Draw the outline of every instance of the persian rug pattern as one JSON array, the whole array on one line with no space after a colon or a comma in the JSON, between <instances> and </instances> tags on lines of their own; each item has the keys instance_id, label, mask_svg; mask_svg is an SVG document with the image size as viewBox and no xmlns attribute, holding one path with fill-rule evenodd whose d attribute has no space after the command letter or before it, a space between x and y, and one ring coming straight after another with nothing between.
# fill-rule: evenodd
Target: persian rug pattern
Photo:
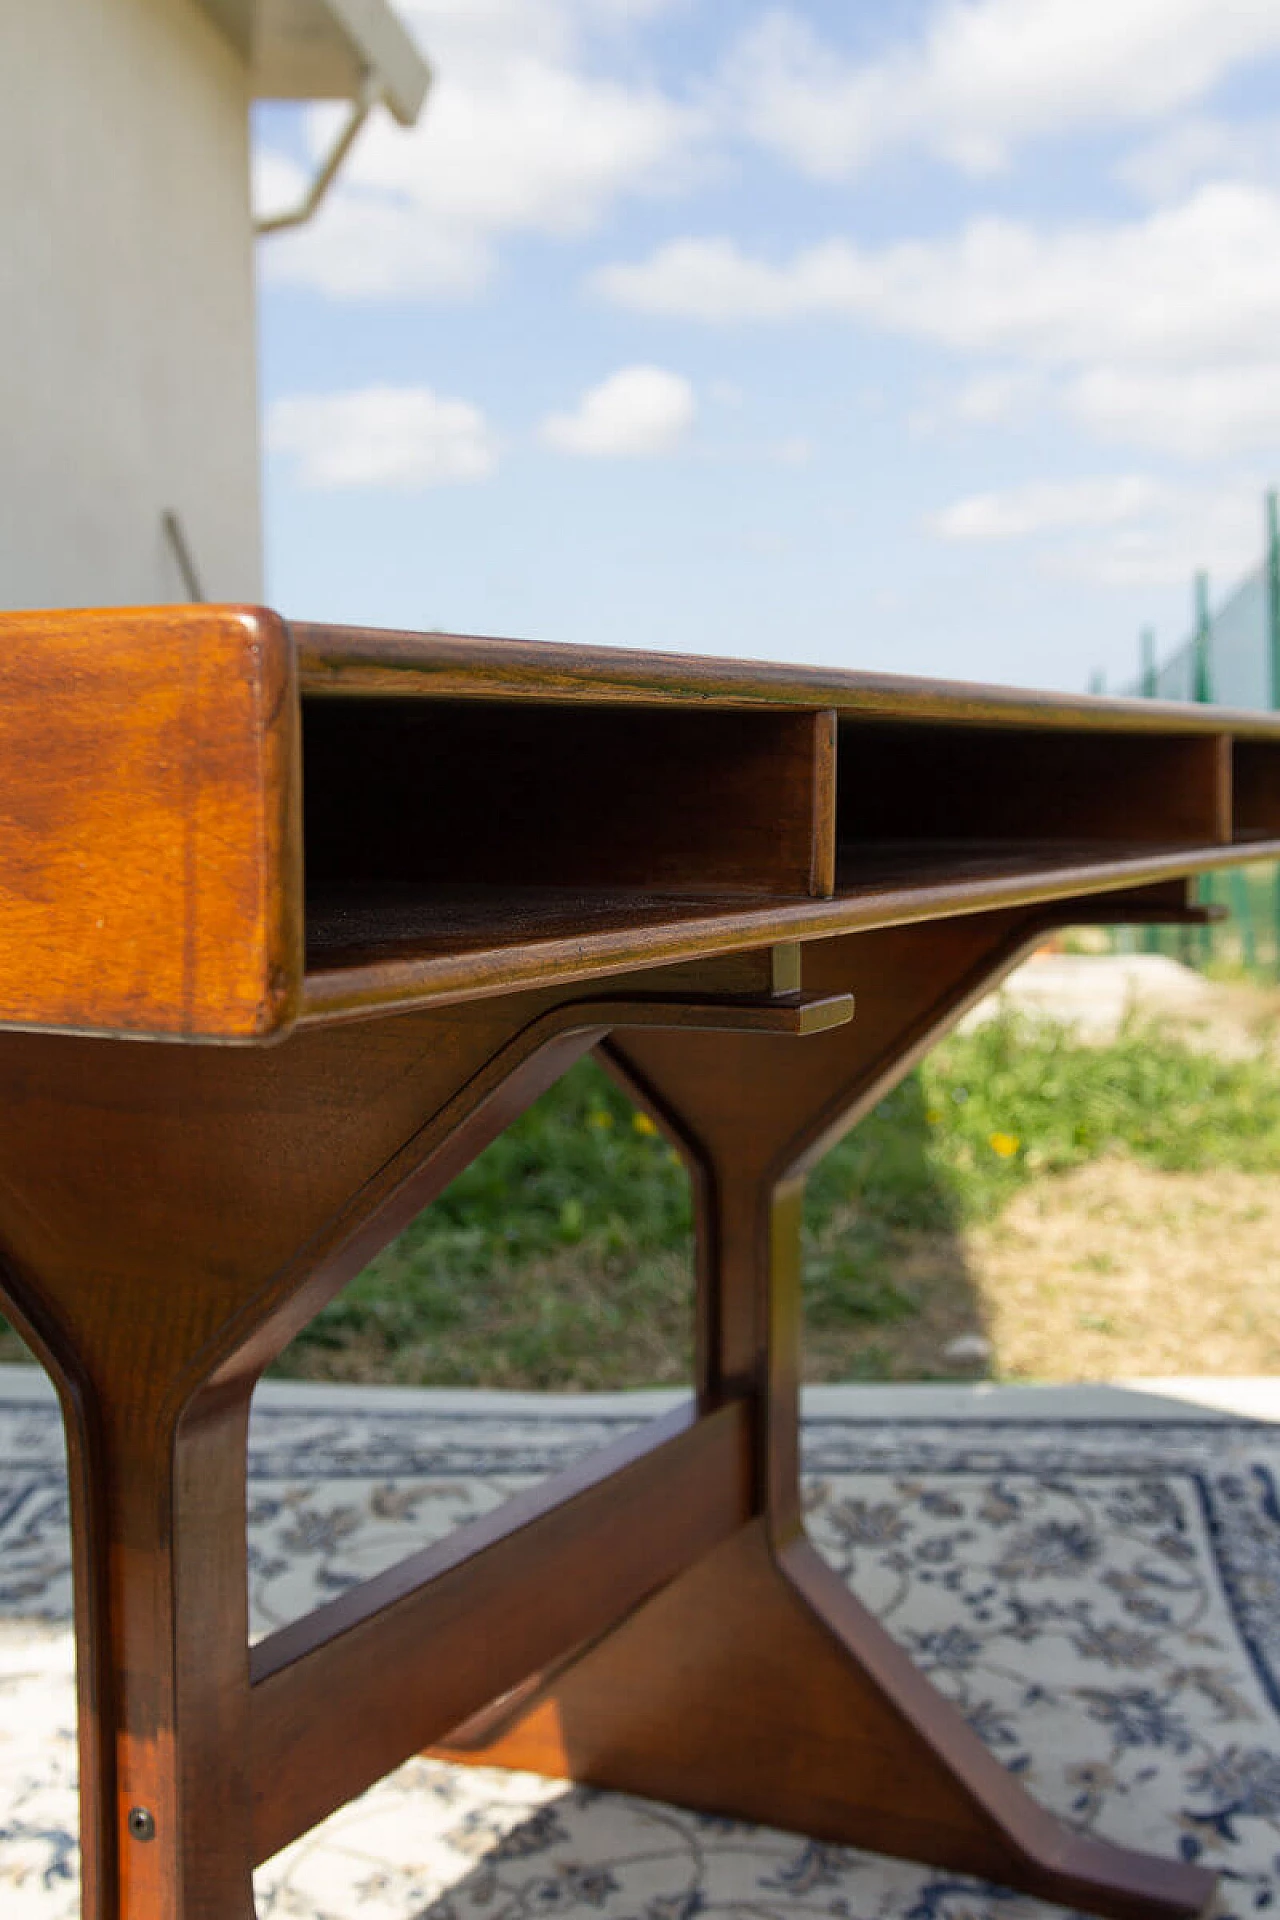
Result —
<instances>
[{"instance_id":1,"label":"persian rug pattern","mask_svg":"<svg viewBox=\"0 0 1280 1920\"><path fill-rule=\"evenodd\" d=\"M1219 1913L1242 1918L1272 1906L1280 1876L1280 1430L1259 1422L1174 1421L814 1420L806 1424L805 1485L809 1527L820 1550L1036 1797L1073 1824L1121 1842L1201 1861L1224 1875ZM971 1880L748 1825L527 1776L415 1760L268 1863L255 1876L261 1920L569 1920L693 1920L694 1915L830 1916L832 1920L1030 1920L1047 1908ZM256 1635L271 1631L626 1430L635 1420L563 1411L505 1414L334 1406L333 1411L267 1406L254 1415L249 1505L251 1612ZM0 1904L8 1920L70 1920L77 1911L74 1713L65 1489L56 1410L0 1397Z\"/></svg>"}]
</instances>

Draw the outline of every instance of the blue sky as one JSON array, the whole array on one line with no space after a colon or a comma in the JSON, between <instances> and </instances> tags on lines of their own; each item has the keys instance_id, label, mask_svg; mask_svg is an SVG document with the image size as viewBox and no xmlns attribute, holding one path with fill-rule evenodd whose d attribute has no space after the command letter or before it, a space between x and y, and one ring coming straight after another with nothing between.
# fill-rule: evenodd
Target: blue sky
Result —
<instances>
[{"instance_id":1,"label":"blue sky","mask_svg":"<svg viewBox=\"0 0 1280 1920\"><path fill-rule=\"evenodd\" d=\"M327 206L307 230L259 242L269 600L296 617L725 654L1079 689L1097 667L1116 685L1132 674L1139 626L1154 623L1163 654L1186 630L1192 569L1206 566L1219 593L1259 557L1262 489L1280 479L1280 9L1266 0L811 0L780 7L695 0L399 0L438 77L416 130L381 115L363 133ZM270 106L256 120L259 204L288 201L341 114Z\"/></svg>"}]
</instances>

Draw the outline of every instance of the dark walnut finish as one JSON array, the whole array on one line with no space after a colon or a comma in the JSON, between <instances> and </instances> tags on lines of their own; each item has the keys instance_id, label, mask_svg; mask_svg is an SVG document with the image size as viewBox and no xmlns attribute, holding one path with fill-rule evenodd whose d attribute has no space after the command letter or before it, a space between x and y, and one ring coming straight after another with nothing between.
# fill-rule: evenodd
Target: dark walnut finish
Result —
<instances>
[{"instance_id":1,"label":"dark walnut finish","mask_svg":"<svg viewBox=\"0 0 1280 1920\"><path fill-rule=\"evenodd\" d=\"M800 1526L796 1458L800 1198L805 1169L1048 929L1082 919L1195 920L1186 875L1280 847L1280 724L1252 716L499 642L287 628L271 614L234 608L5 616L0 747L8 825L0 867L0 1298L58 1384L70 1453L79 1664L84 1910L87 1920L251 1920L253 1865L419 1748L528 1766L938 1863L1102 1914L1159 1920L1197 1913L1212 1891L1207 1874L1074 1835L1037 1808L813 1554ZM246 1420L253 1384L300 1327L527 1105L592 1048L685 1154L698 1195L698 1388L688 1410L634 1436L248 1650L244 1517Z\"/></svg>"},{"instance_id":2,"label":"dark walnut finish","mask_svg":"<svg viewBox=\"0 0 1280 1920\"><path fill-rule=\"evenodd\" d=\"M115 613L0 615L0 818L0 1025L255 1040L290 1022L297 1012L301 934L299 891L284 880L298 860L297 696L293 647L280 620L257 610L183 609L154 622Z\"/></svg>"}]
</instances>

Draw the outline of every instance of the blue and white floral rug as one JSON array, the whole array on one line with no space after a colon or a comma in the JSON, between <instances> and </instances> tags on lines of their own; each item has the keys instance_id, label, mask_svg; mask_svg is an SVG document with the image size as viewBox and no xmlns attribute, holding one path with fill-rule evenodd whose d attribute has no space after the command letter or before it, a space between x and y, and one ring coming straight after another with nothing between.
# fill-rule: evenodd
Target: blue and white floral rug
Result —
<instances>
[{"instance_id":1,"label":"blue and white floral rug","mask_svg":"<svg viewBox=\"0 0 1280 1920\"><path fill-rule=\"evenodd\" d=\"M882 1420L819 1416L806 1424L806 1489L815 1542L1037 1798L1071 1822L1121 1842L1200 1860L1224 1873L1221 1913L1243 1917L1271 1906L1280 1876L1280 1427L1188 1412L1172 1419L991 1418L975 1403L975 1418ZM535 1920L689 1920L700 1914L832 1916L832 1920L1027 1920L1048 1910L971 1881L740 1824L534 1778L416 1760L269 1863L256 1876L261 1920ZM255 1414L249 1515L253 1628L262 1634L635 1424L631 1410L467 1406L414 1404L402 1393L382 1403L270 1401ZM57 1413L0 1383L0 1909L7 1920L69 1920L77 1911L72 1673L65 1501Z\"/></svg>"}]
</instances>

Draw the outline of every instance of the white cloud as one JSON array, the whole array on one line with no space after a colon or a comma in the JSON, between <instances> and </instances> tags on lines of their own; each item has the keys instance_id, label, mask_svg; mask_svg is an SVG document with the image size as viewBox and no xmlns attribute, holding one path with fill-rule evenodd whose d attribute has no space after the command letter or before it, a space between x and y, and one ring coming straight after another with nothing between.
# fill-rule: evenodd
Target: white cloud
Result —
<instances>
[{"instance_id":1,"label":"white cloud","mask_svg":"<svg viewBox=\"0 0 1280 1920\"><path fill-rule=\"evenodd\" d=\"M1240 484L1221 490L1172 491L1149 515L1085 538L1069 539L1052 545L1038 557L1041 571L1049 577L1069 578L1104 587L1187 587L1191 563L1206 568L1215 580L1235 579L1257 563L1260 535L1257 485Z\"/></svg>"},{"instance_id":2,"label":"white cloud","mask_svg":"<svg viewBox=\"0 0 1280 1920\"><path fill-rule=\"evenodd\" d=\"M487 237L457 225L415 218L407 205L376 195L338 192L311 225L262 240L259 256L268 279L304 285L339 300L435 299L468 295L482 286L493 268L493 253Z\"/></svg>"},{"instance_id":3,"label":"white cloud","mask_svg":"<svg viewBox=\"0 0 1280 1920\"><path fill-rule=\"evenodd\" d=\"M620 370L583 394L574 412L549 415L542 423L541 434L546 443L561 452L588 457L646 457L671 452L680 444L692 423L697 408L693 388L685 378L653 366L633 366Z\"/></svg>"},{"instance_id":4,"label":"white cloud","mask_svg":"<svg viewBox=\"0 0 1280 1920\"><path fill-rule=\"evenodd\" d=\"M752 258L727 239L678 239L657 250L646 262L603 268L590 283L601 296L633 309L716 322L789 320L816 313L855 319L972 356L999 357L1005 368L961 396L960 411L989 419L1040 380L1049 399L1109 437L1186 454L1228 453L1262 444L1274 430L1280 362L1280 195L1245 182L1206 186L1183 203L1121 224L1081 224L1047 232L1007 219L978 218L953 236L871 249L839 238L805 249L781 264ZM1185 418L1178 420L1178 395L1186 390Z\"/></svg>"},{"instance_id":5,"label":"white cloud","mask_svg":"<svg viewBox=\"0 0 1280 1920\"><path fill-rule=\"evenodd\" d=\"M973 376L962 385L954 399L954 413L960 420L981 425L1011 420L1027 412L1034 403L1043 397L1043 381L1036 373L1024 368L986 370Z\"/></svg>"},{"instance_id":6,"label":"white cloud","mask_svg":"<svg viewBox=\"0 0 1280 1920\"><path fill-rule=\"evenodd\" d=\"M558 60L578 58L592 38L617 37L670 9L676 0L398 0L397 9L423 46L443 63L495 47L533 52Z\"/></svg>"},{"instance_id":7,"label":"white cloud","mask_svg":"<svg viewBox=\"0 0 1280 1920\"><path fill-rule=\"evenodd\" d=\"M658 92L576 73L528 55L502 61L473 74L442 75L435 98L418 129L408 134L381 120L353 156L348 178L353 187L406 196L416 210L444 223L487 233L523 228L565 234L589 231L620 192L657 173L680 146L685 129L682 110Z\"/></svg>"},{"instance_id":8,"label":"white cloud","mask_svg":"<svg viewBox=\"0 0 1280 1920\"><path fill-rule=\"evenodd\" d=\"M1041 0L945 0L933 6L915 40L864 60L844 58L792 12L777 9L746 34L730 64L726 87L748 132L814 176L847 178L887 149L922 148L977 174L1000 168L1020 142L1084 128L1148 122L1199 99L1235 65L1280 50L1280 13L1269 0Z\"/></svg>"},{"instance_id":9,"label":"white cloud","mask_svg":"<svg viewBox=\"0 0 1280 1920\"><path fill-rule=\"evenodd\" d=\"M937 537L954 542L1022 541L1030 545L1038 570L1049 578L1069 578L1107 587L1164 587L1188 581L1191 557L1221 577L1230 577L1255 564L1259 537L1257 478L1219 488L1183 487L1137 475L1091 477L1067 482L1033 481L1002 490L965 496L933 516L927 526Z\"/></svg>"},{"instance_id":10,"label":"white cloud","mask_svg":"<svg viewBox=\"0 0 1280 1920\"><path fill-rule=\"evenodd\" d=\"M1104 439L1145 446L1192 459L1275 449L1280 443L1280 340L1271 363L1220 364L1188 369L1173 369L1102 366L1088 371L1067 385L1064 398L1068 412Z\"/></svg>"},{"instance_id":11,"label":"white cloud","mask_svg":"<svg viewBox=\"0 0 1280 1920\"><path fill-rule=\"evenodd\" d=\"M745 256L731 240L685 238L668 243L643 263L604 268L591 281L603 297L637 310L715 321L788 319L823 313L861 318L969 353L1021 352L1050 364L1154 356L1165 364L1193 361L1207 354L1270 356L1280 323L1280 197L1253 186L1227 184L1204 188L1181 206L1126 223L1079 225L1045 233L1011 219L977 218L952 238L897 242L877 250L834 238L777 265Z\"/></svg>"},{"instance_id":12,"label":"white cloud","mask_svg":"<svg viewBox=\"0 0 1280 1920\"><path fill-rule=\"evenodd\" d=\"M1280 127L1270 121L1227 121L1207 116L1191 116L1168 126L1127 154L1116 168L1116 177L1134 192L1153 202L1169 202L1210 181L1248 181L1272 187L1280 186Z\"/></svg>"},{"instance_id":13,"label":"white cloud","mask_svg":"<svg viewBox=\"0 0 1280 1920\"><path fill-rule=\"evenodd\" d=\"M1057 482L1031 482L1008 490L977 493L964 497L937 514L930 523L933 531L946 540L964 542L998 540L1083 527L1109 526L1131 520L1149 510L1162 496L1158 484L1141 476L1132 475Z\"/></svg>"},{"instance_id":14,"label":"white cloud","mask_svg":"<svg viewBox=\"0 0 1280 1920\"><path fill-rule=\"evenodd\" d=\"M263 271L273 279L311 285L339 298L438 297L474 291L493 273L502 236L523 231L563 237L589 233L624 194L667 190L684 179L705 129L701 111L671 98L649 80L603 77L589 65L589 28L620 27L654 9L623 0L520 0L481 0L472 8L450 3L413 7L410 20L438 73L418 126L408 132L378 114L358 140L326 205L307 228L264 241ZM306 119L310 148L318 156L331 140L342 110L314 108ZM283 173L278 155L267 155L265 169Z\"/></svg>"},{"instance_id":15,"label":"white cloud","mask_svg":"<svg viewBox=\"0 0 1280 1920\"><path fill-rule=\"evenodd\" d=\"M593 274L588 284L601 297L634 311L713 322L790 319L808 312L856 312L860 257L849 244L838 239L796 255L789 266L780 268L746 257L731 239L687 237L664 243L644 262L606 266Z\"/></svg>"},{"instance_id":16,"label":"white cloud","mask_svg":"<svg viewBox=\"0 0 1280 1920\"><path fill-rule=\"evenodd\" d=\"M498 445L480 410L466 401L442 398L426 387L399 388L375 386L346 393L290 396L276 400L268 411L266 437L269 452L294 457L300 485L321 490L377 487L414 490L442 483L481 480L496 470Z\"/></svg>"},{"instance_id":17,"label":"white cloud","mask_svg":"<svg viewBox=\"0 0 1280 1920\"><path fill-rule=\"evenodd\" d=\"M961 383L946 407L929 411L921 417L931 433L947 422L981 427L1024 422L1047 408L1085 428L1095 438L1106 443L1136 446L1191 461L1206 461L1274 450L1280 443L1280 341L1274 358L1167 367L1110 362L1055 376L1039 368L981 371Z\"/></svg>"}]
</instances>

